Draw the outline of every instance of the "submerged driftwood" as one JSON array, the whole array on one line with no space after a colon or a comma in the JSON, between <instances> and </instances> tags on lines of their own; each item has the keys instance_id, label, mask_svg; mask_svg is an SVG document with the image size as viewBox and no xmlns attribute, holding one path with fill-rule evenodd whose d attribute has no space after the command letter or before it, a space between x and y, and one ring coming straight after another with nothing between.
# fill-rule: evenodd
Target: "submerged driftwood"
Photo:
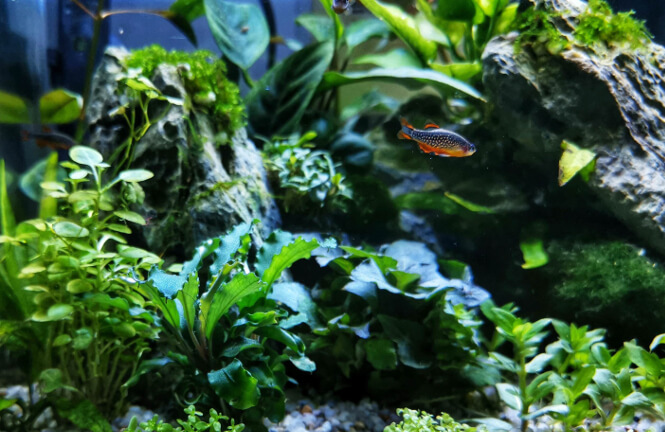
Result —
<instances>
[{"instance_id":1,"label":"submerged driftwood","mask_svg":"<svg viewBox=\"0 0 665 432\"><path fill-rule=\"evenodd\" d=\"M556 55L527 48L515 53L515 34L491 40L483 55L484 72L483 81L500 127L522 146L521 150L530 160L546 169L556 170L562 140L568 140L598 153L595 171L589 183L590 187L617 218L621 220L647 243L665 254L665 91L662 85L665 73L665 48L653 43L640 50L610 49L599 54L588 49L574 46ZM575 25L575 16L585 9L586 4L576 0L530 0L545 4L565 15L557 24L562 34L571 35Z\"/></svg>"},{"instance_id":2,"label":"submerged driftwood","mask_svg":"<svg viewBox=\"0 0 665 432\"><path fill-rule=\"evenodd\" d=\"M243 128L236 132L230 145L216 146L215 131L210 119L206 114L189 109L186 104L181 105L151 100L151 119L157 119L135 146L132 168L144 168L153 172L156 177L142 184L145 190L146 201L138 211L150 221L140 232L150 250L160 253L166 252L187 257L200 241L223 233L238 223L260 219L256 239L260 246L261 238L279 226L280 216L269 189L261 155ZM121 60L130 53L121 49L109 47L95 75L91 100L86 114L90 125L91 143L107 157L129 136L127 123L122 116L112 115L113 111L128 101L118 88L120 74L125 72ZM177 66L159 65L155 71L151 81L165 96L186 100L186 90Z\"/></svg>"}]
</instances>

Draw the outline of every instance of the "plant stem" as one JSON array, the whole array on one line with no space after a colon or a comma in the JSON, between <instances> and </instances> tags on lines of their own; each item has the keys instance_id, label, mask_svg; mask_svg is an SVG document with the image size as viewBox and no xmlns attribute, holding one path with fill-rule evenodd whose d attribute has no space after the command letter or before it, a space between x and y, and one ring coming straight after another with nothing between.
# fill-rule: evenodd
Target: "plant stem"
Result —
<instances>
[{"instance_id":1,"label":"plant stem","mask_svg":"<svg viewBox=\"0 0 665 432\"><path fill-rule=\"evenodd\" d=\"M83 93L83 104L76 132L74 137L75 141L80 143L85 133L86 126L85 121L85 113L89 100L97 49L101 32L102 22L102 13L105 1L103 0L98 0L96 14L93 18L94 20L93 35L91 41L87 62ZM78 4L75 0L71 0L74 1Z\"/></svg>"},{"instance_id":2,"label":"plant stem","mask_svg":"<svg viewBox=\"0 0 665 432\"><path fill-rule=\"evenodd\" d=\"M528 427L528 421L523 418L528 415L529 409L529 404L527 404L527 398L526 391L527 387L526 380L527 373L526 368L526 362L522 347L521 346L518 352L520 368L518 372L519 386L522 407L521 414L522 419L521 430L522 432L526 432Z\"/></svg>"},{"instance_id":3,"label":"plant stem","mask_svg":"<svg viewBox=\"0 0 665 432\"><path fill-rule=\"evenodd\" d=\"M261 0L260 3L262 8L268 25L271 38L275 37L277 33L274 11L270 0ZM276 47L276 43L270 43L268 47L268 70L275 64Z\"/></svg>"}]
</instances>

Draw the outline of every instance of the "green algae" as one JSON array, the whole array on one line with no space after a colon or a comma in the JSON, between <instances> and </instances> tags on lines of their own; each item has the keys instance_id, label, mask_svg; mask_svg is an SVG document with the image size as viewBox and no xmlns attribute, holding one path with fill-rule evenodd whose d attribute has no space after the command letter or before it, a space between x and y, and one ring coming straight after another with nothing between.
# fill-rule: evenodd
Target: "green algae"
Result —
<instances>
[{"instance_id":1,"label":"green algae","mask_svg":"<svg viewBox=\"0 0 665 432\"><path fill-rule=\"evenodd\" d=\"M189 65L181 70L186 90L196 108L209 110L217 127L220 132L225 132L230 136L238 129L245 125L245 112L238 86L227 78L227 68L225 63L210 51L200 50L192 52L174 51L167 51L159 45L153 45L146 48L134 51L126 60L126 68L140 68L146 77L151 78L157 67L161 64L167 64L176 66Z\"/></svg>"}]
</instances>

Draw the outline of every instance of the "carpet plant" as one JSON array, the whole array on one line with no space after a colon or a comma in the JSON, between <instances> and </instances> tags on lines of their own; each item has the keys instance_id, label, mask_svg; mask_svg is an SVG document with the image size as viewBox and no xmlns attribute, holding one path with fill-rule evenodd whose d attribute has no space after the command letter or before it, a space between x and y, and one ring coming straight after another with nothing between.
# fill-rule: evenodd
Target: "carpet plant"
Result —
<instances>
[{"instance_id":1,"label":"carpet plant","mask_svg":"<svg viewBox=\"0 0 665 432\"><path fill-rule=\"evenodd\" d=\"M76 145L69 152L71 162L61 163L70 172L64 182L55 180L55 164L45 173L40 217L16 224L6 194L6 186L2 184L2 260L0 267L2 297L9 302L4 303L0 342L11 349L23 350L29 352L28 377L42 381L42 394L56 395L51 401L62 417L76 416L76 408L69 402L80 401L80 410L99 410L104 417L119 414L125 408L126 394L122 386L134 373L142 355L149 350L149 342L157 337L159 330L151 314L144 309L145 301L133 288L126 278L130 270L143 271L160 261L159 257L139 248L126 245L125 235L131 234L130 224L145 224L144 218L130 210L131 205L142 199L139 183L150 179L153 174L144 170L124 170L108 182L103 179L108 166L97 151Z\"/></svg>"},{"instance_id":2,"label":"carpet plant","mask_svg":"<svg viewBox=\"0 0 665 432\"><path fill-rule=\"evenodd\" d=\"M205 406L217 407L224 414L232 414L255 426L265 417L278 422L285 414L284 387L288 379L283 362L289 361L297 368L309 372L314 370L315 364L305 356L305 345L298 336L283 328L280 323L287 317L287 312L270 296L283 271L299 259L308 258L312 250L318 247L318 242L293 237L290 233L277 231L267 238L257 251L255 259L250 259L252 224L245 223L237 226L223 236L206 241L197 248L192 259L184 263L180 271L175 274L154 267L145 280L139 282L139 289L159 312L164 328L163 338L170 348L165 359L150 359L141 369L142 374L172 362L183 371L185 387L194 391L194 395L183 395L182 399L193 400Z\"/></svg>"}]
</instances>

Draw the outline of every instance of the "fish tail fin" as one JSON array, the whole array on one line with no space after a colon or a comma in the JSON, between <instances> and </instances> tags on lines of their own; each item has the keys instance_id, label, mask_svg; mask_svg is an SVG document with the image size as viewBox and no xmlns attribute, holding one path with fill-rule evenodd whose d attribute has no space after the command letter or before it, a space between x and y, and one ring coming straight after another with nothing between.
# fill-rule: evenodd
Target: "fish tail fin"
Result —
<instances>
[{"instance_id":1,"label":"fish tail fin","mask_svg":"<svg viewBox=\"0 0 665 432\"><path fill-rule=\"evenodd\" d=\"M413 138L402 130L400 130L397 134L397 138L399 139L403 139L412 140Z\"/></svg>"},{"instance_id":2,"label":"fish tail fin","mask_svg":"<svg viewBox=\"0 0 665 432\"><path fill-rule=\"evenodd\" d=\"M401 117L400 120L400 124L401 122L402 127L408 129L413 130L414 128L411 124L410 125L406 119L407 118Z\"/></svg>"}]
</instances>

